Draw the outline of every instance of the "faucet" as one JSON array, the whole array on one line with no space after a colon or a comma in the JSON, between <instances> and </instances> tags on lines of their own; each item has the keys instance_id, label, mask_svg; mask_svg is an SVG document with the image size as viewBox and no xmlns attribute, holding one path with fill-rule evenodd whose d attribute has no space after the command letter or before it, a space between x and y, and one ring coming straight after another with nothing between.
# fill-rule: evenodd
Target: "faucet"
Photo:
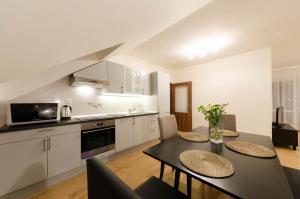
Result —
<instances>
[{"instance_id":1,"label":"faucet","mask_svg":"<svg viewBox=\"0 0 300 199\"><path fill-rule=\"evenodd\" d=\"M129 107L128 112L131 113L135 110L138 110L134 107Z\"/></svg>"}]
</instances>

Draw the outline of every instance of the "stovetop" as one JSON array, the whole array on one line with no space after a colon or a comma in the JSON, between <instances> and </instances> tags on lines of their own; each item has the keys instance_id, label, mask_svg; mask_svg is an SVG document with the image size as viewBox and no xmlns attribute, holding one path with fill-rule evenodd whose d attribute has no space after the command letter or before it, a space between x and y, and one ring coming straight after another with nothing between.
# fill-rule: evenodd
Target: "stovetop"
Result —
<instances>
[{"instance_id":1,"label":"stovetop","mask_svg":"<svg viewBox=\"0 0 300 199\"><path fill-rule=\"evenodd\" d=\"M105 119L109 119L114 117L112 116L107 115L109 114L102 114L104 115L100 114L102 115L98 115L84 116L79 116L74 118L80 121L87 121L98 120L98 119L100 120Z\"/></svg>"}]
</instances>

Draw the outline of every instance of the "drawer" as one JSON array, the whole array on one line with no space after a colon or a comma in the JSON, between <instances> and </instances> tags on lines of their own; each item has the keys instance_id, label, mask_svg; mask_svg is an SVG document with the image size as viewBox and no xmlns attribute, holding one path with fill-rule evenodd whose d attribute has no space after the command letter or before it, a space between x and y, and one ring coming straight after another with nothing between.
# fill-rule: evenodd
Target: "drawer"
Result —
<instances>
[{"instance_id":1,"label":"drawer","mask_svg":"<svg viewBox=\"0 0 300 199\"><path fill-rule=\"evenodd\" d=\"M2 144L27 140L43 137L56 135L70 133L76 132L80 132L81 131L80 124L75 124L71 125L68 125L51 127L43 128L29 130L10 132L4 133L0 133L0 144Z\"/></svg>"}]
</instances>

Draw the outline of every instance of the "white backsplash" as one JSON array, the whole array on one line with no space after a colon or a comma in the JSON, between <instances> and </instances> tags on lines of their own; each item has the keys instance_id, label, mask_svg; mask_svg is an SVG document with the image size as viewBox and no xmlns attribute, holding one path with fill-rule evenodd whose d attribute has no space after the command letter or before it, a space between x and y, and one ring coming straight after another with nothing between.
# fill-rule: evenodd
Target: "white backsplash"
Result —
<instances>
[{"instance_id":1,"label":"white backsplash","mask_svg":"<svg viewBox=\"0 0 300 199\"><path fill-rule=\"evenodd\" d=\"M122 95L114 96L106 95L101 93L101 89L87 88L77 87L73 87L69 85L69 79L66 77L55 82L49 85L27 94L10 101L11 102L25 103L36 102L59 102L60 106L66 104L71 106L73 111L73 116L80 115L87 115L108 113L121 112L127 112L130 107L133 107L137 109L137 111L157 111L157 96L120 96ZM2 118L1 120L3 124L3 118L5 118L3 111L2 111ZM5 106L4 106L3 102L0 108L3 110Z\"/></svg>"}]
</instances>

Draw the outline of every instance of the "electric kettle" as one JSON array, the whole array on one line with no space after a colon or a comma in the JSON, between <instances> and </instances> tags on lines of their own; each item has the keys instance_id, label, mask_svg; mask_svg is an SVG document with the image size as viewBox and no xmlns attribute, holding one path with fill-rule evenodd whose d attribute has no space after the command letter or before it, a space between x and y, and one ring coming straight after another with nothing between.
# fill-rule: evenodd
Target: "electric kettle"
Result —
<instances>
[{"instance_id":1,"label":"electric kettle","mask_svg":"<svg viewBox=\"0 0 300 199\"><path fill-rule=\"evenodd\" d=\"M71 119L72 112L72 108L70 106L66 105L65 105L61 107L61 118L62 120L66 120Z\"/></svg>"}]
</instances>

